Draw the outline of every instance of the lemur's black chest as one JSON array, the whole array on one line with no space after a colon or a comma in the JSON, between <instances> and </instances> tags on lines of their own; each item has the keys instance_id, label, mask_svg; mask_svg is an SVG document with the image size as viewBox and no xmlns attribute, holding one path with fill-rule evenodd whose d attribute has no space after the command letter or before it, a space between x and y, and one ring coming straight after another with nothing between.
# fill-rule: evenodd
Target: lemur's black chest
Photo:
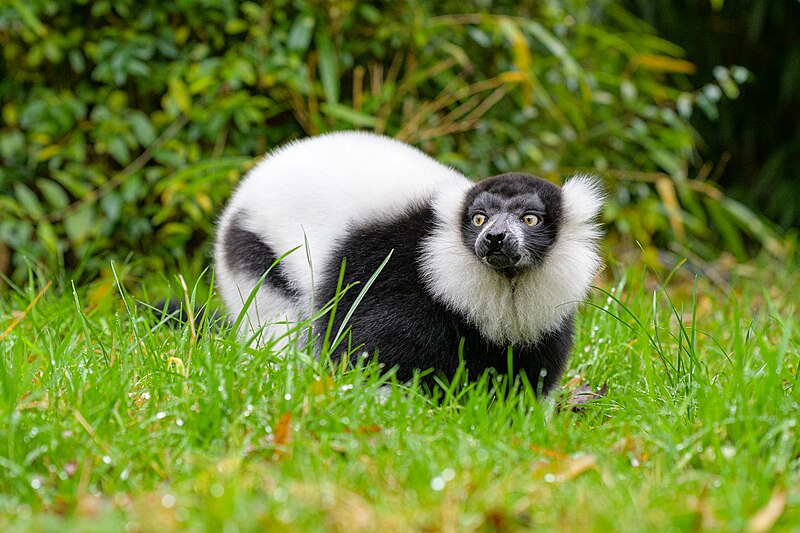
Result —
<instances>
[{"instance_id":1,"label":"lemur's black chest","mask_svg":"<svg viewBox=\"0 0 800 533\"><path fill-rule=\"evenodd\" d=\"M358 300L357 306L346 324L348 334L334 353L339 355L351 349L354 360L365 352L370 356L375 355L386 370L395 369L397 378L402 381L411 379L415 370L433 370L424 380L432 384L436 375L451 379L462 360L470 377L475 378L492 367L499 373L523 373L534 386L540 383L542 391L547 392L562 369L563 362L571 344L571 320L567 320L560 331L546 334L535 345L525 346L502 345L489 341L482 336L479 329L435 299L428 290L422 278L419 261L425 239L433 229L435 222L432 209L425 204L408 211L403 217L364 227L352 228L346 239L339 243L336 253L328 265L319 295L322 301L329 301L335 297L343 261L344 271L341 286L346 289L338 301L331 328L332 337L340 330L345 317ZM367 291L362 294L364 287L390 253L390 257ZM325 316L316 325L317 333L326 331L329 317Z\"/></svg>"}]
</instances>

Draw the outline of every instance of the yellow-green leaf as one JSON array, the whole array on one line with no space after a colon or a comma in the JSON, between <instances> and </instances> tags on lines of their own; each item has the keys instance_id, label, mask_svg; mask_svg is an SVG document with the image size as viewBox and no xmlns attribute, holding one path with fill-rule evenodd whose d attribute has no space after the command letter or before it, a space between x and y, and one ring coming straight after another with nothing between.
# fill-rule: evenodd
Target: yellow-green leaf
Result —
<instances>
[{"instance_id":1,"label":"yellow-green leaf","mask_svg":"<svg viewBox=\"0 0 800 533\"><path fill-rule=\"evenodd\" d=\"M186 113L189 109L191 105L191 97L186 85L182 80L175 78L169 80L168 85L168 93L175 103L180 111Z\"/></svg>"},{"instance_id":2,"label":"yellow-green leaf","mask_svg":"<svg viewBox=\"0 0 800 533\"><path fill-rule=\"evenodd\" d=\"M664 72L691 74L695 72L696 68L694 64L688 61L667 56L653 54L641 53L631 57L631 64L635 66L641 66L649 70Z\"/></svg>"}]
</instances>

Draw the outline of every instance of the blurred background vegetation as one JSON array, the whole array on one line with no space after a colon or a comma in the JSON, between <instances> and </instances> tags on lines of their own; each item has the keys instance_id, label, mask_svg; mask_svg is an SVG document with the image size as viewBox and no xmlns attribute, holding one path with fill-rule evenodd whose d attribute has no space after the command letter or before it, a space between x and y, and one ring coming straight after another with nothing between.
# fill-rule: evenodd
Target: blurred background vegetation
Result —
<instances>
[{"instance_id":1,"label":"blurred background vegetation","mask_svg":"<svg viewBox=\"0 0 800 533\"><path fill-rule=\"evenodd\" d=\"M703 264L728 256L742 261L761 251L780 257L789 247L783 233L800 221L800 196L794 190L799 175L800 1L688 0L666 3L637 0L465 0L428 3L411 1L289 0L229 2L214 0L9 0L0 6L0 106L0 272L21 281L31 266L91 281L112 259L134 261L143 273L178 268L199 272L208 265L215 217L241 175L266 151L295 138L341 129L366 129L399 137L474 178L515 170L534 173L556 181L579 171L602 175L611 195L604 216L614 250L643 250L648 260L667 262L684 256Z\"/></svg>"}]
</instances>

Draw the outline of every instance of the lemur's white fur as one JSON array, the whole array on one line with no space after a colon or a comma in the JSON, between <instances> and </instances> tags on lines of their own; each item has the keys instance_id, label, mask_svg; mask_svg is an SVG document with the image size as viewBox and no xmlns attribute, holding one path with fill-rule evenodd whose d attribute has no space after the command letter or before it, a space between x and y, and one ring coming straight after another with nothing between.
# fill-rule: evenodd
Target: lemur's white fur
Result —
<instances>
[{"instance_id":1,"label":"lemur's white fur","mask_svg":"<svg viewBox=\"0 0 800 533\"><path fill-rule=\"evenodd\" d=\"M529 342L544 331L557 327L584 297L601 263L595 247L599 232L593 221L601 204L601 193L592 178L576 176L563 187L563 220L557 241L540 267L519 276L512 291L507 279L481 262L463 243L460 231L460 218L466 193L473 183L455 170L441 164L416 149L386 137L356 131L325 135L293 143L268 155L241 182L219 222L218 231L222 235L235 217L280 255L296 247L301 247L281 261L283 271L303 300L298 304L265 283L247 312L252 328L306 317L311 310L312 282L319 283L336 245L353 225L369 224L386 217L400 217L407 208L432 200L437 221L434 233L423 243L420 264L428 289L443 304L467 317L487 338L496 342ZM223 258L224 251L218 238L215 252L217 285L228 308L235 317L258 280L228 268ZM269 326L267 335L277 335L286 332L285 323Z\"/></svg>"}]
</instances>

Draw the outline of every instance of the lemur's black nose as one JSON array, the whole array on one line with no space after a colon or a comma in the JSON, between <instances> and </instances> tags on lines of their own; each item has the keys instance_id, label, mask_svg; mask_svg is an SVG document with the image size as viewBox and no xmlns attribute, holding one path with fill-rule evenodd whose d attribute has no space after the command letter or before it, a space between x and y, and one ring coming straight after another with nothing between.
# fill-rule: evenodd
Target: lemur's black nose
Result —
<instances>
[{"instance_id":1,"label":"lemur's black nose","mask_svg":"<svg viewBox=\"0 0 800 533\"><path fill-rule=\"evenodd\" d=\"M497 232L488 232L485 234L485 238L488 244L489 250L501 250L503 242L506 236L506 231L499 231Z\"/></svg>"}]
</instances>

